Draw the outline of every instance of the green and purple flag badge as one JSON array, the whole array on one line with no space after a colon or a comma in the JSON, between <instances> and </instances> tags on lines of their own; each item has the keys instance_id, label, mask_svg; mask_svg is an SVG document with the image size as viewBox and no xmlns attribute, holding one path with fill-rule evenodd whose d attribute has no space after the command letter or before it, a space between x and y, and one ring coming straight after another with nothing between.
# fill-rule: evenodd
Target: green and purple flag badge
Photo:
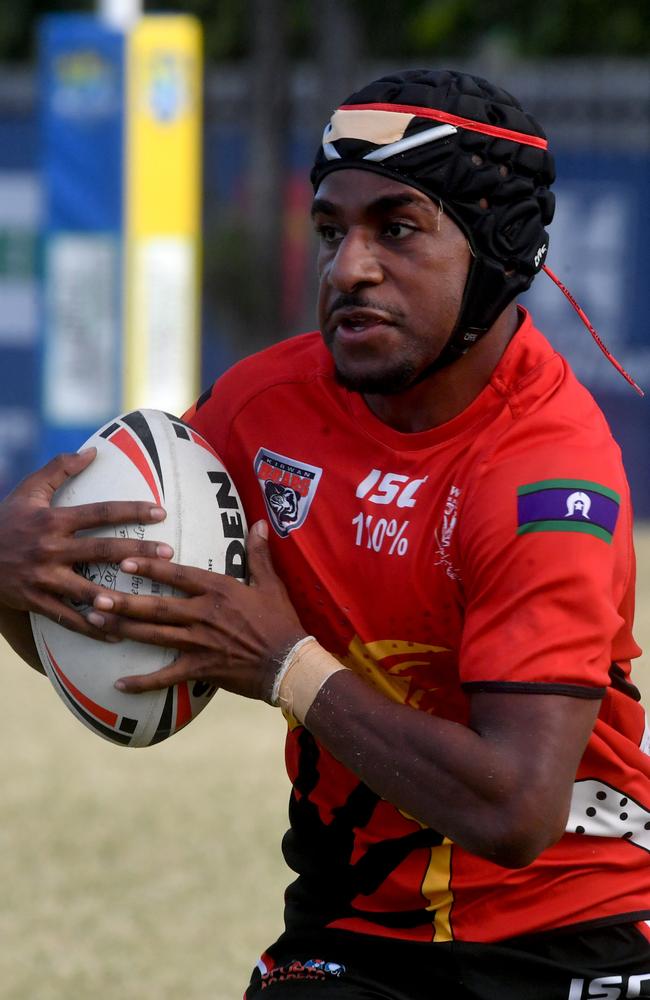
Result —
<instances>
[{"instance_id":1,"label":"green and purple flag badge","mask_svg":"<svg viewBox=\"0 0 650 1000\"><path fill-rule=\"evenodd\" d=\"M517 491L518 521L517 534L545 531L575 532L592 534L610 543L616 524L620 503L620 496L614 491L600 484L588 480L550 479L520 486Z\"/></svg>"}]
</instances>

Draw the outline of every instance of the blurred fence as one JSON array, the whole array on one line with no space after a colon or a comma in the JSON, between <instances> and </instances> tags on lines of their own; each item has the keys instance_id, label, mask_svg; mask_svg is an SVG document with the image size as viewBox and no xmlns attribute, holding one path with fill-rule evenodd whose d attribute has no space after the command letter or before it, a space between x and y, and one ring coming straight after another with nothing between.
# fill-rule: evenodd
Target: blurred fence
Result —
<instances>
[{"instance_id":1,"label":"blurred fence","mask_svg":"<svg viewBox=\"0 0 650 1000\"><path fill-rule=\"evenodd\" d=\"M557 158L557 214L551 229L550 267L565 281L617 358L650 393L650 332L647 325L650 213L650 66L644 61L573 62L565 60L512 66L472 64L471 71L482 73L513 92L543 124ZM29 71L0 72L0 494L32 467L38 431L39 253L40 200L36 80ZM251 266L254 225L245 224L251 119L250 75L243 66L212 71L206 82L204 188L203 379L206 384L234 361L269 340L260 308L254 308L255 275ZM328 97L311 68L303 65L292 74L290 112L284 125L286 138L285 225L277 240L284 265L279 295L287 335L314 325L312 244L307 214L310 196L307 175ZM524 299L539 324L596 395L621 442L638 515L650 518L650 465L646 457L650 418L649 401L639 399L604 359L560 292L542 275ZM395 67L366 66L359 69L359 82ZM331 106L344 95L334 94ZM464 69L460 60L449 63Z\"/></svg>"}]
</instances>

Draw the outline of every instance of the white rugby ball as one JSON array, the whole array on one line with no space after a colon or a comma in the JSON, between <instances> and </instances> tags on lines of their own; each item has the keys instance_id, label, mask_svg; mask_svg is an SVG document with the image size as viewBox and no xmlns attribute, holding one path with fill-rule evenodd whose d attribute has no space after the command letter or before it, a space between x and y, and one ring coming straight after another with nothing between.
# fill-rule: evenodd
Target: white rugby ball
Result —
<instances>
[{"instance_id":1,"label":"white rugby ball","mask_svg":"<svg viewBox=\"0 0 650 1000\"><path fill-rule=\"evenodd\" d=\"M102 501L150 501L165 507L167 518L159 523L110 526L88 532L94 536L124 537L165 542L174 548L174 561L246 580L246 521L241 502L231 478L213 449L198 433L178 418L160 411L142 409L115 418L90 437L83 447L96 446L98 455L84 471L67 481L55 495L53 506L70 506ZM113 684L118 677L156 671L175 660L177 651L125 639L119 643L104 643L75 633L38 614L31 614L32 629L42 664L57 693L75 717L95 733L116 744L138 747L159 743L188 724L206 705L216 690L204 682L181 683L164 690L135 695L118 691ZM87 578L110 589L145 595L174 595L173 588L121 571L119 564L82 564L75 568ZM76 608L83 613L90 609L83 606Z\"/></svg>"}]
</instances>

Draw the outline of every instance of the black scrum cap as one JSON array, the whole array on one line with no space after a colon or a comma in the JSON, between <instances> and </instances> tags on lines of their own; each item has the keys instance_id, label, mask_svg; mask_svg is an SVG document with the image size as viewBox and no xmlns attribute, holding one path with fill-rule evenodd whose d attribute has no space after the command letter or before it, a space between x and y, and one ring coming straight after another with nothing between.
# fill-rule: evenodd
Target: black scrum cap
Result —
<instances>
[{"instance_id":1,"label":"black scrum cap","mask_svg":"<svg viewBox=\"0 0 650 1000\"><path fill-rule=\"evenodd\" d=\"M331 171L352 167L369 170L414 186L441 204L468 238L473 257L456 328L436 367L460 357L490 327L507 304L528 287L544 263L549 243L546 227L554 215L554 197L549 188L554 179L554 166L543 130L510 94L475 76L452 71L410 70L385 76L351 95L336 111L326 127L310 178L315 189Z\"/></svg>"}]
</instances>

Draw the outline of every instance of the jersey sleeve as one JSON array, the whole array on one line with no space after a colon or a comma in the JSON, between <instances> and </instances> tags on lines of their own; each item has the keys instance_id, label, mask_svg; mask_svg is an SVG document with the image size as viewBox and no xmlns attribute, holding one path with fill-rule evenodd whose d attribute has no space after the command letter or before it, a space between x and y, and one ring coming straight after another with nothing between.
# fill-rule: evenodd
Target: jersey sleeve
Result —
<instances>
[{"instance_id":1,"label":"jersey sleeve","mask_svg":"<svg viewBox=\"0 0 650 1000\"><path fill-rule=\"evenodd\" d=\"M229 448L237 450L232 438L233 426L248 405L275 387L284 383L305 382L310 383L326 371L330 360L319 333L314 332L289 338L235 363L214 382L185 413L183 419L203 435L228 466Z\"/></svg>"},{"instance_id":2,"label":"jersey sleeve","mask_svg":"<svg viewBox=\"0 0 650 1000\"><path fill-rule=\"evenodd\" d=\"M246 395L239 368L243 367L240 363L227 371L210 386L184 414L183 419L202 435L214 449L227 466L229 440L234 419Z\"/></svg>"},{"instance_id":3,"label":"jersey sleeve","mask_svg":"<svg viewBox=\"0 0 650 1000\"><path fill-rule=\"evenodd\" d=\"M553 693L598 698L605 692L613 659L639 655L631 635L629 594L634 579L629 492L617 447L610 437L585 443L579 436L569 444L559 439L536 442L534 437L499 455L498 449L483 465L468 492L459 517L462 575L466 604L466 616L458 666L464 690Z\"/></svg>"}]
</instances>

